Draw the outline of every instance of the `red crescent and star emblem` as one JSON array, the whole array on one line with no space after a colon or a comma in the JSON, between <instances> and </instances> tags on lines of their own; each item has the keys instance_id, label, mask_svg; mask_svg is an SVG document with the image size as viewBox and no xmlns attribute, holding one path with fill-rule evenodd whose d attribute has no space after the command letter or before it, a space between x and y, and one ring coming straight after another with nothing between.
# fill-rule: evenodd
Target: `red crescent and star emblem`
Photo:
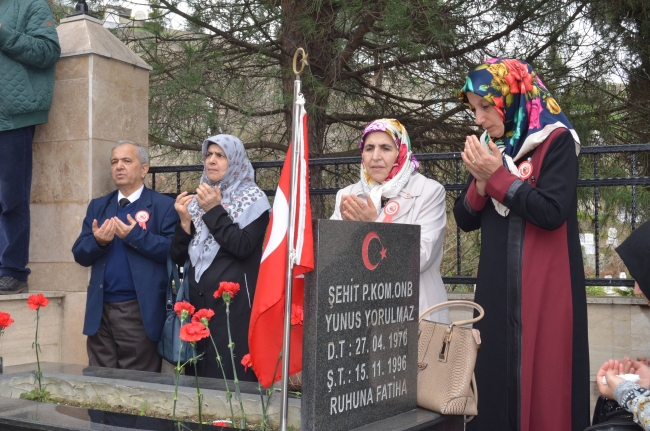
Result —
<instances>
[{"instance_id":1,"label":"red crescent and star emblem","mask_svg":"<svg viewBox=\"0 0 650 431\"><path fill-rule=\"evenodd\" d=\"M519 175L522 180L526 180L527 179L532 175L533 171L533 166L531 162L527 161L523 161L518 167Z\"/></svg>"},{"instance_id":2,"label":"red crescent and star emblem","mask_svg":"<svg viewBox=\"0 0 650 431\"><path fill-rule=\"evenodd\" d=\"M366 236L363 242L362 249L362 256L363 262L367 269L372 271L377 267L382 260L387 258L387 249L383 245L379 236L376 232L369 232ZM369 255L369 246L372 240L376 240L381 244L380 258L378 262L373 264L370 260Z\"/></svg>"},{"instance_id":3,"label":"red crescent and star emblem","mask_svg":"<svg viewBox=\"0 0 650 431\"><path fill-rule=\"evenodd\" d=\"M141 227L142 229L146 230L146 222L150 219L150 215L147 211L141 210L142 211L138 211L135 215L135 219Z\"/></svg>"}]
</instances>

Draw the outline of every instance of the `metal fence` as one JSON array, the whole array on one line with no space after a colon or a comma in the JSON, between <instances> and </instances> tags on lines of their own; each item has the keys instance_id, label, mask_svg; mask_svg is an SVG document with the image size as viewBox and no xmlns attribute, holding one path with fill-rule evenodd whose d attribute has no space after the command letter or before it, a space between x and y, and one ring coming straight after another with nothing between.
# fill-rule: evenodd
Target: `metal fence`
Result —
<instances>
[{"instance_id":1,"label":"metal fence","mask_svg":"<svg viewBox=\"0 0 650 431\"><path fill-rule=\"evenodd\" d=\"M595 257L595 277L586 278L586 286L634 286L634 281L630 279L600 278L600 253L599 240L601 226L600 213L601 188L612 187L631 189L631 201L629 219L632 231L636 228L638 214L637 197L640 187L646 189L650 184L650 177L638 175L639 157L650 161L650 144L633 144L633 145L599 146L583 147L580 154L581 176L578 181L579 189L590 188L594 191L591 203L594 219ZM434 177L432 165L447 164L446 176L447 180L440 181L446 189L448 198L454 199L464 187L467 173L462 167L462 160L460 153L433 153L415 154L421 165L420 173L428 177ZM319 166L328 168L331 187L321 188L310 188L311 195L335 195L337 191L349 183L341 184L341 167L359 166L360 157L344 157L342 158L321 158L309 160L310 167ZM175 179L175 193L181 193L181 173L202 171L203 165L150 167L152 189L156 189L158 175L173 175ZM450 285L472 285L476 283L476 277L462 275L461 234L460 228L456 228L456 270L454 275L443 277L444 283ZM252 163L257 177L261 171L272 169L278 170L283 166L284 160L262 161ZM613 177L602 177L599 172L611 173L611 170L603 169L603 162L615 160L619 167L618 172L626 175ZM275 196L275 184L272 188L264 190L268 196Z\"/></svg>"}]
</instances>

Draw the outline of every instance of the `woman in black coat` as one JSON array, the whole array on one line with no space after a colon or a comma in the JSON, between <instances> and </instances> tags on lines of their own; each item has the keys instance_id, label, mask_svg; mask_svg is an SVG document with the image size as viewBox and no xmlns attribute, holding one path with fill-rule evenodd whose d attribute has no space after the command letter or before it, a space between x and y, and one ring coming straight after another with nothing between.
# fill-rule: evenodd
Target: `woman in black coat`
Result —
<instances>
[{"instance_id":1,"label":"woman in black coat","mask_svg":"<svg viewBox=\"0 0 650 431\"><path fill-rule=\"evenodd\" d=\"M475 369L477 386L490 396L481 398L476 419L468 424L467 431L581 431L589 425L589 369L585 283L577 215L578 152L580 148L578 136L559 106L530 65L520 60L494 58L485 62L470 72L461 93L462 99L474 113L476 124L485 130L480 138L467 136L462 159L470 175L469 182L456 201L454 215L458 226L465 231L481 230L481 248L475 299L485 310L485 317L473 327L481 331L482 342Z\"/></svg>"},{"instance_id":2,"label":"woman in black coat","mask_svg":"<svg viewBox=\"0 0 650 431\"><path fill-rule=\"evenodd\" d=\"M181 267L189 258L191 265L188 273L190 302L197 310L204 308L212 309L215 313L208 325L219 353L224 371L219 366L216 353L210 339L205 339L197 343L197 351L204 354L197 366L198 376L230 379L234 378L228 342L226 306L223 299L213 297L221 282L239 282L240 290L230 302L230 325L234 348L236 373L240 381L257 381L252 369L245 372L240 360L248 351L248 329L262 251L263 240L268 223L270 206L267 198L254 182L254 172L241 141L234 136L221 134L209 138L203 142L204 171L195 195L184 192L177 197L175 206L180 218L172 241L171 252L172 259Z\"/></svg>"}]
</instances>

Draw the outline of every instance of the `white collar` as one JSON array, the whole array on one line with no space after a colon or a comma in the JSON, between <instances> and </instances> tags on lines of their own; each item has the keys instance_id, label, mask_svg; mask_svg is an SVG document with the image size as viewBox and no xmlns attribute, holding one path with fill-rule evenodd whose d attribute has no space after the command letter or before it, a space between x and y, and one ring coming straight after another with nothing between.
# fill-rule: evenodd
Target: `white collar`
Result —
<instances>
[{"instance_id":1,"label":"white collar","mask_svg":"<svg viewBox=\"0 0 650 431\"><path fill-rule=\"evenodd\" d=\"M129 201L131 203L132 203L139 199L141 195L144 188L144 183L141 187L129 196L124 196L121 191L118 190L118 204L121 199L126 197Z\"/></svg>"}]
</instances>

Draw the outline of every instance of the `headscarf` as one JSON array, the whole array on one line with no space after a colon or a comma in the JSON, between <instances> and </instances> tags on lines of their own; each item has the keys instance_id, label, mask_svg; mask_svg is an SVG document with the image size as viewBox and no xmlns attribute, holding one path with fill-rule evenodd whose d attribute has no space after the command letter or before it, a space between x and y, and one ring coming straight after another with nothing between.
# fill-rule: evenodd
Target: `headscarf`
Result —
<instances>
[{"instance_id":1,"label":"headscarf","mask_svg":"<svg viewBox=\"0 0 650 431\"><path fill-rule=\"evenodd\" d=\"M245 227L271 208L266 195L259 189L254 180L254 170L248 158L243 144L240 139L232 135L220 134L209 138L204 141L202 147L202 153L205 161L209 145L216 144L220 146L226 155L228 162L227 171L221 180L215 183L210 181L204 168L201 179L201 183L207 183L210 187L218 186L222 196L221 206L226 210L230 218L241 228ZM195 269L195 278L197 282L205 271L212 263L221 246L213 237L202 218L205 213L195 196L188 207L195 229L195 234L189 246L189 256L192 264Z\"/></svg>"},{"instance_id":2,"label":"headscarf","mask_svg":"<svg viewBox=\"0 0 650 431\"><path fill-rule=\"evenodd\" d=\"M619 255L623 261L631 275L635 279L646 298L650 299L650 222L645 222L630 234L626 240L615 250Z\"/></svg>"},{"instance_id":3,"label":"headscarf","mask_svg":"<svg viewBox=\"0 0 650 431\"><path fill-rule=\"evenodd\" d=\"M502 154L504 166L513 174L519 176L515 162L541 144L555 129L566 128L572 133L576 148L576 155L581 150L579 137L555 100L529 64L521 60L511 59L494 58L487 60L470 72L460 93L461 100L472 110L465 93L472 92L482 97L495 107L504 123L504 136L491 138L485 130L480 139L486 147L490 139L496 144ZM500 214L505 216L508 212L507 208L493 199L495 207Z\"/></svg>"},{"instance_id":4,"label":"headscarf","mask_svg":"<svg viewBox=\"0 0 650 431\"><path fill-rule=\"evenodd\" d=\"M396 119L384 119L386 118L373 121L367 125L363 132L360 142L360 150L362 155L366 136L374 131L386 132L393 140L398 150L398 155L396 161L385 180L381 183L374 182L361 162L361 183L363 191L370 196L373 203L378 212L381 208L381 198L395 198L409 180L411 173L419 167L419 164L412 152L410 139L406 130L402 124Z\"/></svg>"}]
</instances>

